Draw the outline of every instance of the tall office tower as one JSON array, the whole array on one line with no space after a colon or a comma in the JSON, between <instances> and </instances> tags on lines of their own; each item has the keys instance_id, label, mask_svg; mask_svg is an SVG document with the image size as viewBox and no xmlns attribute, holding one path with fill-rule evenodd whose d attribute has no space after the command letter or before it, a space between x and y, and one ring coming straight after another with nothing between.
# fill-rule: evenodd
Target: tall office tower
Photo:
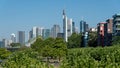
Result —
<instances>
[{"instance_id":1,"label":"tall office tower","mask_svg":"<svg viewBox=\"0 0 120 68\"><path fill-rule=\"evenodd\" d=\"M32 35L33 32L31 31L33 30L29 31L29 34L28 37L29 35L29 39L30 41L33 37L33 33Z\"/></svg>"},{"instance_id":2,"label":"tall office tower","mask_svg":"<svg viewBox=\"0 0 120 68\"><path fill-rule=\"evenodd\" d=\"M80 22L80 33L86 32L86 22L82 20Z\"/></svg>"},{"instance_id":3,"label":"tall office tower","mask_svg":"<svg viewBox=\"0 0 120 68\"><path fill-rule=\"evenodd\" d=\"M4 48L4 44L3 41L0 41L0 48Z\"/></svg>"},{"instance_id":4,"label":"tall office tower","mask_svg":"<svg viewBox=\"0 0 120 68\"><path fill-rule=\"evenodd\" d=\"M3 46L4 48L8 47L7 42L7 41L8 40L4 39L1 41L3 42Z\"/></svg>"},{"instance_id":5,"label":"tall office tower","mask_svg":"<svg viewBox=\"0 0 120 68\"><path fill-rule=\"evenodd\" d=\"M111 33L113 32L113 19L108 19L107 21L106 19L107 25L108 31L106 32Z\"/></svg>"},{"instance_id":6,"label":"tall office tower","mask_svg":"<svg viewBox=\"0 0 120 68\"><path fill-rule=\"evenodd\" d=\"M36 35L37 37L40 36L42 37L42 32L43 28L41 27L37 27L36 31Z\"/></svg>"},{"instance_id":7,"label":"tall office tower","mask_svg":"<svg viewBox=\"0 0 120 68\"><path fill-rule=\"evenodd\" d=\"M75 33L79 34L78 33L78 27L75 27Z\"/></svg>"},{"instance_id":8,"label":"tall office tower","mask_svg":"<svg viewBox=\"0 0 120 68\"><path fill-rule=\"evenodd\" d=\"M72 22L72 32L75 33L76 33L75 30L75 22Z\"/></svg>"},{"instance_id":9,"label":"tall office tower","mask_svg":"<svg viewBox=\"0 0 120 68\"><path fill-rule=\"evenodd\" d=\"M113 35L114 35L117 36L115 35L120 36L120 14L115 14L113 17Z\"/></svg>"},{"instance_id":10,"label":"tall office tower","mask_svg":"<svg viewBox=\"0 0 120 68\"><path fill-rule=\"evenodd\" d=\"M89 30L89 25L87 23L86 26L85 27L87 28L84 30L88 32Z\"/></svg>"},{"instance_id":11,"label":"tall office tower","mask_svg":"<svg viewBox=\"0 0 120 68\"><path fill-rule=\"evenodd\" d=\"M72 24L72 19L68 19L67 24L67 35L68 33L67 37L70 37L71 36L73 32L71 31L73 31L72 28L73 27Z\"/></svg>"},{"instance_id":12,"label":"tall office tower","mask_svg":"<svg viewBox=\"0 0 120 68\"><path fill-rule=\"evenodd\" d=\"M46 39L50 37L50 29L43 29L42 34L43 39Z\"/></svg>"},{"instance_id":13,"label":"tall office tower","mask_svg":"<svg viewBox=\"0 0 120 68\"><path fill-rule=\"evenodd\" d=\"M18 43L20 43L22 45L26 44L25 43L25 31L18 31Z\"/></svg>"},{"instance_id":14,"label":"tall office tower","mask_svg":"<svg viewBox=\"0 0 120 68\"><path fill-rule=\"evenodd\" d=\"M42 29L44 28L38 27L33 27L31 31L29 33L29 40L33 39L39 36L42 36Z\"/></svg>"},{"instance_id":15,"label":"tall office tower","mask_svg":"<svg viewBox=\"0 0 120 68\"><path fill-rule=\"evenodd\" d=\"M60 33L60 26L58 25L53 25L53 26L51 30L51 37L56 38L58 33Z\"/></svg>"},{"instance_id":16,"label":"tall office tower","mask_svg":"<svg viewBox=\"0 0 120 68\"><path fill-rule=\"evenodd\" d=\"M37 33L36 35L36 33L37 27L33 27L32 30L33 38L36 38Z\"/></svg>"},{"instance_id":17,"label":"tall office tower","mask_svg":"<svg viewBox=\"0 0 120 68\"><path fill-rule=\"evenodd\" d=\"M67 31L68 31L67 26L67 17L64 10L63 11L63 27L64 39L67 43L68 39L68 37L67 34L68 36Z\"/></svg>"},{"instance_id":18,"label":"tall office tower","mask_svg":"<svg viewBox=\"0 0 120 68\"><path fill-rule=\"evenodd\" d=\"M11 36L12 43L16 43L16 37L14 33L12 33Z\"/></svg>"}]
</instances>

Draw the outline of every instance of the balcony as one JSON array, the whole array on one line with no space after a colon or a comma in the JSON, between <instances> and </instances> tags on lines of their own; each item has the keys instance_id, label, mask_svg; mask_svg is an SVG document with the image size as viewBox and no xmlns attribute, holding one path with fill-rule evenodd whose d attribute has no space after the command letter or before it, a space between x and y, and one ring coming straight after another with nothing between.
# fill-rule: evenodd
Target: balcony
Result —
<instances>
[{"instance_id":1,"label":"balcony","mask_svg":"<svg viewBox=\"0 0 120 68\"><path fill-rule=\"evenodd\" d=\"M120 22L117 22L116 25L120 25Z\"/></svg>"},{"instance_id":2,"label":"balcony","mask_svg":"<svg viewBox=\"0 0 120 68\"><path fill-rule=\"evenodd\" d=\"M120 21L120 18L117 18L113 21Z\"/></svg>"},{"instance_id":3,"label":"balcony","mask_svg":"<svg viewBox=\"0 0 120 68\"><path fill-rule=\"evenodd\" d=\"M120 28L116 28L116 30L120 30Z\"/></svg>"}]
</instances>

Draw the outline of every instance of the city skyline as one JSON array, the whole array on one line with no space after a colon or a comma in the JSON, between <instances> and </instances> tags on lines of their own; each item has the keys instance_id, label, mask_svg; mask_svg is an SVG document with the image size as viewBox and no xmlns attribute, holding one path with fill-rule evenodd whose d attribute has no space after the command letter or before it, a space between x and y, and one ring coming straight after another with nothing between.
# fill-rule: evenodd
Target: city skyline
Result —
<instances>
[{"instance_id":1,"label":"city skyline","mask_svg":"<svg viewBox=\"0 0 120 68\"><path fill-rule=\"evenodd\" d=\"M13 33L17 34L17 31L25 31L27 36L31 28L37 25L38 26L46 28L46 27L50 29L54 24L59 24L62 32L63 21L62 20L62 10L65 9L65 11L68 17L73 19L73 20L76 24L76 25L79 29L79 26L77 26L81 20L83 18L90 26L91 27L96 27L97 23L102 22L109 18L112 18L112 14L113 15L120 12L119 5L120 0L102 0L98 1L94 0L89 1L87 0L70 0L72 1L66 0L61 0L57 1L53 0L49 1L50 0L45 0L37 1L39 0L34 1L24 0L19 1L13 0L2 0L4 1L0 1L0 24L1 22L0 29L0 39L5 38L10 38L10 34Z\"/></svg>"}]
</instances>

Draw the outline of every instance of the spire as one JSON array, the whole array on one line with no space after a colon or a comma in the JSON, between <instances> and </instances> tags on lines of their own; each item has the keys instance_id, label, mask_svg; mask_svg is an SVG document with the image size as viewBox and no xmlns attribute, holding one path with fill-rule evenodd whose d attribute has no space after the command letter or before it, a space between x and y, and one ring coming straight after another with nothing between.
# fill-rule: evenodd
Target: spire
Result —
<instances>
[{"instance_id":1,"label":"spire","mask_svg":"<svg viewBox=\"0 0 120 68\"><path fill-rule=\"evenodd\" d=\"M63 15L65 15L65 10L63 8Z\"/></svg>"}]
</instances>

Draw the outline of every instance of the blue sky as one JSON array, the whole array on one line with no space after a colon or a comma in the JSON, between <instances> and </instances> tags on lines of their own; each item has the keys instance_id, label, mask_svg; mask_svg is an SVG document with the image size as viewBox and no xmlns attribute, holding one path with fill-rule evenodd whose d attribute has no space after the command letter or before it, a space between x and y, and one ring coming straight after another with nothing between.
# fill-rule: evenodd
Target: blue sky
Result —
<instances>
[{"instance_id":1,"label":"blue sky","mask_svg":"<svg viewBox=\"0 0 120 68\"><path fill-rule=\"evenodd\" d=\"M66 16L67 14L68 18L72 18L75 23L77 27L79 27L79 23L82 18L91 26L89 27L94 27L98 24L96 23L102 22L109 18L113 18L111 17L116 13L120 13L120 0L0 0L0 38L10 38L10 34L13 33L17 34L17 31L22 30L22 31L26 31L26 36L27 36L29 29L30 31L33 26L38 26L46 28L50 28L55 24L59 24L61 27L61 31L62 29L62 24L63 26L62 17L62 11L64 8L66 12Z\"/></svg>"}]
</instances>

